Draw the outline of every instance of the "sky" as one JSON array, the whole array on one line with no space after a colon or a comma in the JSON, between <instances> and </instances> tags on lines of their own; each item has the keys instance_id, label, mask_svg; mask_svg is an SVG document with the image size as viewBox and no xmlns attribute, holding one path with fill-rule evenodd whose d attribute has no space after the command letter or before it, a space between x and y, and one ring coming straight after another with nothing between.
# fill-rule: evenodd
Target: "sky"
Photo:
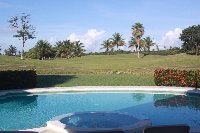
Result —
<instances>
[{"instance_id":1,"label":"sky","mask_svg":"<svg viewBox=\"0 0 200 133\"><path fill-rule=\"evenodd\" d=\"M36 27L36 39L26 41L25 48L26 51L35 46L36 42L39 40L47 40L54 46L57 41L69 40L74 41L79 40L84 43L87 52L91 52L100 51L102 41L112 37L115 32L119 32L128 43L132 35L131 28L134 23L138 22L142 23L145 29L145 33L143 37L150 36L159 47L161 49L165 47L169 48L170 46L174 47L176 46L180 47L182 43L179 39L180 34L184 28L186 28L192 25L196 25L200 24L200 14L199 10L200 0L126 0L0 0L0 40L1 52L2 52L11 45L16 46L20 51L21 41L13 37L15 31L9 28L8 20L12 17L24 13L31 14L31 24ZM120 48L126 50L128 46Z\"/></svg>"}]
</instances>

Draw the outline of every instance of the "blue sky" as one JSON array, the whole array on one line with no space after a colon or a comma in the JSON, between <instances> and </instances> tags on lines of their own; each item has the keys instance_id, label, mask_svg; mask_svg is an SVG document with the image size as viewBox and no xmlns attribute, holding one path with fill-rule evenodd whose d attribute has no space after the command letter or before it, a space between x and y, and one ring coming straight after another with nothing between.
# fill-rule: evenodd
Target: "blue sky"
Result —
<instances>
[{"instance_id":1,"label":"blue sky","mask_svg":"<svg viewBox=\"0 0 200 133\"><path fill-rule=\"evenodd\" d=\"M85 44L87 51L99 51L101 42L106 39L111 37L114 32L120 32L127 41L131 38L131 27L134 23L138 22L142 23L145 28L145 36L151 36L160 48L172 46L180 46L181 43L178 39L181 30L191 25L195 25L200 24L200 15L199 10L200 0L126 0L0 0L0 45L3 50L10 45L14 45L20 50L21 42L11 36L15 33L9 29L8 22L9 18L24 12L31 14L31 22L37 29L36 39L34 40L27 41L25 48L27 50L35 45L36 42L40 39L44 39L50 41L54 45L56 41L69 39L74 40L80 40Z\"/></svg>"}]
</instances>

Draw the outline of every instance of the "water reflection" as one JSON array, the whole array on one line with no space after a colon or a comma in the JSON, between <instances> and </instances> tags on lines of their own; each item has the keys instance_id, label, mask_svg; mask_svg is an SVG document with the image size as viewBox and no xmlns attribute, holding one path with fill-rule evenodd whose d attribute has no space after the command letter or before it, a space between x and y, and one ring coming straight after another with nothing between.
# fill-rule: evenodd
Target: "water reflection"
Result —
<instances>
[{"instance_id":1,"label":"water reflection","mask_svg":"<svg viewBox=\"0 0 200 133\"><path fill-rule=\"evenodd\" d=\"M132 97L133 100L138 102L143 100L145 98L145 94L139 93L134 93L133 92Z\"/></svg>"},{"instance_id":2,"label":"water reflection","mask_svg":"<svg viewBox=\"0 0 200 133\"><path fill-rule=\"evenodd\" d=\"M195 110L200 110L200 98L196 97L187 96L183 95L176 95L178 96L170 95L165 95L161 94L159 95L155 95L153 96L154 102L154 106L157 107L163 107L161 106L166 107L186 107L191 108Z\"/></svg>"},{"instance_id":3,"label":"water reflection","mask_svg":"<svg viewBox=\"0 0 200 133\"><path fill-rule=\"evenodd\" d=\"M35 108L37 105L37 97L39 96L35 95L30 96L24 95L5 95L7 96L0 97L0 106L4 108L5 109L11 109L11 110L19 108L20 109L24 108L25 109L26 109L28 105L29 108Z\"/></svg>"}]
</instances>

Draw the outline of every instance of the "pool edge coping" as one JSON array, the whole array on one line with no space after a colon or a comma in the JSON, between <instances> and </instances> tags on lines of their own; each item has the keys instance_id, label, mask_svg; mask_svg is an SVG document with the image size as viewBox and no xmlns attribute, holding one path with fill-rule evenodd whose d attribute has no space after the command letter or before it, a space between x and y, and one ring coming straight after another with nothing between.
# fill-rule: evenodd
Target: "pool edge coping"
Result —
<instances>
[{"instance_id":1,"label":"pool edge coping","mask_svg":"<svg viewBox=\"0 0 200 133\"><path fill-rule=\"evenodd\" d=\"M196 94L200 94L200 90L190 87L177 87L159 86L75 86L71 87L50 87L40 88L26 89L14 90L16 89L8 90L1 90L0 92L0 96L6 95L6 94L25 93L31 94L46 93L70 93L75 92L73 93L84 92L104 92L102 91L111 92L135 91L148 92L164 92L162 93L171 92L181 94L189 92L189 93Z\"/></svg>"}]
</instances>

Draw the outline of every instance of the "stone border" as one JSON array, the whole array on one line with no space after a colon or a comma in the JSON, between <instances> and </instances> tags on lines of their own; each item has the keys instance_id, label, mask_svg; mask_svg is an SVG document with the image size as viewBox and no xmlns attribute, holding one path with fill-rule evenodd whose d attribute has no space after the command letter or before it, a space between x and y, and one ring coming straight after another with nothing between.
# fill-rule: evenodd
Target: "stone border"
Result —
<instances>
[{"instance_id":1,"label":"stone border","mask_svg":"<svg viewBox=\"0 0 200 133\"><path fill-rule=\"evenodd\" d=\"M53 87L41 88L37 88L22 90L1 90L0 92L0 96L2 96L8 94L22 93L33 94L42 94L61 93L67 93L86 92L125 92L136 91L136 93L142 92L151 93L160 93L179 94L184 94L187 92L194 94L200 94L200 90L195 90L194 88L188 87L174 87L156 86L75 86L73 87Z\"/></svg>"}]
</instances>

